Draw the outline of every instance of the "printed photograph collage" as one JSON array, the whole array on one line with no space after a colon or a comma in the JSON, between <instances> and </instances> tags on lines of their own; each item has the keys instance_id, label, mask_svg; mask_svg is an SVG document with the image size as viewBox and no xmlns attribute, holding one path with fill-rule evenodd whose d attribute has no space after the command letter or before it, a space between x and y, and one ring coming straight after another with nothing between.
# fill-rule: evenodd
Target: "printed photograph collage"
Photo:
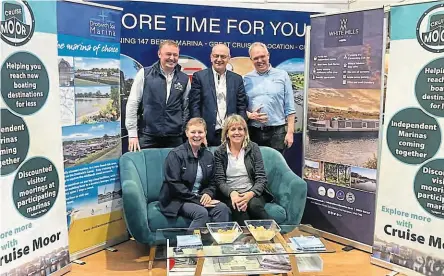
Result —
<instances>
[{"instance_id":1,"label":"printed photograph collage","mask_svg":"<svg viewBox=\"0 0 444 276\"><path fill-rule=\"evenodd\" d=\"M62 129L63 135L63 149L65 169L74 166L119 158L121 154L120 123L120 62L116 59L59 56L58 62L59 72Z\"/></svg>"}]
</instances>

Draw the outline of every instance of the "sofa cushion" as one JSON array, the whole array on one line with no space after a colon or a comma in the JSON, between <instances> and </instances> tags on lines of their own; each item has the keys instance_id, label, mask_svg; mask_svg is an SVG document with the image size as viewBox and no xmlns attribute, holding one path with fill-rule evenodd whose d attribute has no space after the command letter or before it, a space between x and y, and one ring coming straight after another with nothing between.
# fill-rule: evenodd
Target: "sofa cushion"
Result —
<instances>
[{"instance_id":1,"label":"sofa cushion","mask_svg":"<svg viewBox=\"0 0 444 276\"><path fill-rule=\"evenodd\" d=\"M281 206L275 203L266 203L265 208L266 212L279 224L284 222L286 219L287 214L286 213L285 209Z\"/></svg>"},{"instance_id":2,"label":"sofa cushion","mask_svg":"<svg viewBox=\"0 0 444 276\"><path fill-rule=\"evenodd\" d=\"M183 217L179 216L175 218L166 217L161 213L158 205L158 201L155 201L148 204L147 209L148 223L150 230L154 232L159 229L174 228L188 228L191 223L191 220Z\"/></svg>"}]
</instances>

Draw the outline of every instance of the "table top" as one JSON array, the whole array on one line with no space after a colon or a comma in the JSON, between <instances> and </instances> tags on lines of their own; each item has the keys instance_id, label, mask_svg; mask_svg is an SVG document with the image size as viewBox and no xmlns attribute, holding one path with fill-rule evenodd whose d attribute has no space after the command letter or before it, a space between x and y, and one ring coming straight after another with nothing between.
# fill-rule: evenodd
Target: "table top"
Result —
<instances>
[{"instance_id":1,"label":"table top","mask_svg":"<svg viewBox=\"0 0 444 276\"><path fill-rule=\"evenodd\" d=\"M176 228L160 229L156 231L156 255L155 259L159 260L172 258L176 259L181 258L210 257L248 256L275 255L317 254L322 253L334 253L335 249L328 244L323 238L318 237L325 246L325 250L315 250L305 251L297 249L295 245L291 242L290 238L302 236L314 236L311 234L300 230L297 225L279 225L280 231L274 238L268 241L257 241L246 226L241 227L242 231L240 235L234 242L227 244L218 244L207 228L199 228L193 231L183 228ZM192 235L197 231L200 235L202 243L202 247L192 248L177 248L177 236Z\"/></svg>"}]
</instances>

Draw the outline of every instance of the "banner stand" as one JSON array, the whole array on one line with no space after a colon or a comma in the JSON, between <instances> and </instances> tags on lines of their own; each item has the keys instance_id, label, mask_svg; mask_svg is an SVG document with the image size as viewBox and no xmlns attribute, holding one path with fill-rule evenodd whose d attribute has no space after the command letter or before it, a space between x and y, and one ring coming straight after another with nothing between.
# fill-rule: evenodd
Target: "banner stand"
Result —
<instances>
[{"instance_id":1,"label":"banner stand","mask_svg":"<svg viewBox=\"0 0 444 276\"><path fill-rule=\"evenodd\" d=\"M118 159L121 155L121 131L120 92L120 47L120 32L122 8L114 6L78 0L57 1L57 13L60 18L58 26L59 62L60 86L60 96L66 103L62 112L62 128L66 183L67 189L66 198L71 262L117 244L127 241L129 237L124 220L122 194L118 166ZM76 28L71 27L75 22Z\"/></svg>"},{"instance_id":2,"label":"banner stand","mask_svg":"<svg viewBox=\"0 0 444 276\"><path fill-rule=\"evenodd\" d=\"M301 230L311 234L321 236L326 239L334 241L347 246L351 246L354 248L362 250L371 253L372 247L352 240L317 229L310 225L303 224L299 226ZM309 77L310 73L309 65L310 59L310 42L311 26L307 26L306 32L305 43L305 67L304 75ZM304 120L303 125L307 126L308 118L308 85L309 81L304 81L304 99L306 99L304 102ZM305 127L303 129L303 137L306 137L307 128ZM303 156L305 156L305 147L303 147Z\"/></svg>"},{"instance_id":3,"label":"banner stand","mask_svg":"<svg viewBox=\"0 0 444 276\"><path fill-rule=\"evenodd\" d=\"M90 248L74 253L70 256L71 261L78 260L85 257L103 250L109 248L109 247L117 245L126 241L128 241L128 236L126 235L124 236L116 239L110 240L103 244L98 246L96 245Z\"/></svg>"},{"instance_id":4,"label":"banner stand","mask_svg":"<svg viewBox=\"0 0 444 276\"><path fill-rule=\"evenodd\" d=\"M310 225L306 224L303 224L299 226L301 230L311 234L321 236L326 239L334 241L347 246L351 246L357 249L362 250L366 252L371 252L372 247L352 240L317 229ZM307 26L305 40L305 67L304 75L309 77L305 78L309 80L310 71L309 67L310 61L310 42L311 26ZM308 120L308 87L309 81L304 81L304 117L303 125L307 126ZM305 127L303 129L303 137L306 137L307 128ZM303 147L303 155L305 158L305 147ZM302 167L304 167L304 163Z\"/></svg>"},{"instance_id":5,"label":"banner stand","mask_svg":"<svg viewBox=\"0 0 444 276\"><path fill-rule=\"evenodd\" d=\"M365 243L337 234L322 229L322 227L315 227L309 222L304 222L304 218L301 225L301 230L324 237L325 238L339 243L354 248L370 253L372 252L372 243ZM312 74L310 66L310 63L313 62L311 54L311 38L313 35L313 23L311 26L307 27L306 37L305 58L305 76L306 80L304 87L304 99L306 99L304 103L304 125L303 132L304 142L307 143L309 116L308 112L309 100L309 82L312 78ZM387 36L387 20L384 15L383 22L382 47L381 76L380 90L379 123L379 137L377 153L379 157L382 131L383 117L384 83L385 56ZM315 17L321 17L353 13L361 11L364 12L378 9L360 9L356 10L316 15L311 16L312 20ZM375 218L375 210L372 209L368 219L374 222ZM305 166L307 153L306 152L306 145L303 149L304 163L303 169ZM310 216L310 213L305 213L305 216ZM376 190L375 194L377 194L377 183L376 186ZM370 231L374 232L372 226ZM325 217L320 217L320 219L325 219ZM324 43L323 41L319 43Z\"/></svg>"},{"instance_id":6,"label":"banner stand","mask_svg":"<svg viewBox=\"0 0 444 276\"><path fill-rule=\"evenodd\" d=\"M435 253L434 257L440 256L440 253L432 252L432 255L416 244L415 245L403 244L403 240L399 241L393 240L385 241L386 237L380 233L384 232L379 229L378 233L378 225L381 229L382 222L387 221L386 215L385 218L383 212L380 211L381 205L386 204L385 208L395 208L401 212L409 214L410 212L414 213L418 212L418 217L420 213L422 216L422 211L427 211L423 208L417 208L421 211L417 211L412 207L408 208L401 205L401 207L398 206L394 207L389 205L390 200L384 199L383 194L379 195L378 193L376 205L375 211L376 209L375 215L376 219L375 228L375 237L373 253L370 258L370 263L390 270L408 275L418 276L425 275L429 275L430 271L433 271L433 265L439 263L439 261L433 260L433 253ZM393 109L393 98L390 103L388 111L386 107L385 113L390 114L385 119L386 124L381 129L380 137L383 138L379 140L378 164L378 168L380 168L383 162L381 153L385 150L385 154L388 155L387 152L388 150L385 149L385 143L389 143L388 142L387 136L389 132L390 122L400 111L398 110L398 113L390 109ZM435 10L439 6L443 7L444 3L442 0L417 0L417 1L406 3L401 3L389 5L385 6L385 11L388 15L396 7L406 7L414 5L430 5L427 11L421 12L424 16L427 14L431 14L430 17L433 15L433 11L430 11L434 6ZM390 36L397 37L397 40L400 41L402 40L408 46L402 45L407 49L404 51L409 51L409 47L410 48L417 46L412 44L408 44L405 42L411 40L417 43L416 39L414 36L406 38L404 32L402 35L393 33L394 29L391 29ZM430 60L434 60L439 59L439 55L432 57L429 52L438 53L440 52L435 52L428 50L424 52L426 53L420 52L417 53L419 56L424 55L423 60L416 60L420 64L427 64ZM408 102L410 96L403 96L406 97L404 106L401 104L396 104L397 109L406 109L408 108L413 109L417 108L419 111L421 107L417 106L420 101L417 102L413 105ZM380 258L374 256L376 253L380 253L385 250L378 249L381 245L377 243L385 244L386 247L385 252L390 252L390 260L388 259L384 260L381 254ZM439 149L434 157L433 155L435 154L431 154L433 157L427 160L425 160L421 163L407 163L410 165L426 166L428 162L434 161L432 159L439 160ZM387 180L388 176L386 174L380 175L380 170L378 170L378 183L383 181L380 177L385 178L385 188L389 185ZM401 54L394 57L392 51L390 54L391 59L389 66L389 70L390 72L390 67L393 68L393 59L398 59L404 56ZM413 226L409 226L411 227L407 227L411 233L415 232L415 234L410 235L420 236L418 229L413 230ZM397 264L399 261L393 261L392 258L394 259L398 258L401 259L406 260L404 266L400 265L401 263ZM378 190L384 191L387 195L388 190L387 188L383 189L378 184ZM403 93L408 90L416 91L410 87L407 89L404 84L403 88ZM398 78L400 77L394 74L391 76L387 74L389 80L393 78ZM398 92L398 98L400 93L393 88L393 84L391 87L392 92L396 95L396 92ZM392 169L396 171L400 169L397 168L398 165L391 165ZM398 61L398 67L410 66L408 64L404 64L400 65L400 61ZM409 15L413 18L417 15L410 11ZM390 15L391 19L389 20L393 23L394 21L392 15ZM407 71L403 73L408 77L409 72ZM387 166L387 159L389 158L385 157L385 165ZM427 179L423 179L423 183L428 183ZM423 264L420 263L421 259L425 259ZM401 210L403 206L408 212ZM405 218L412 220L412 217L408 216ZM401 199L406 201L409 200L405 197ZM420 23L414 22L415 27ZM411 28L413 24L407 22ZM400 29L398 25L397 28L398 34ZM428 228L423 226L422 231ZM379 241L384 240L383 242L377 242L379 237ZM416 52L411 54L416 56ZM427 139L425 139L424 143L427 143ZM390 23L389 21L389 28L391 28ZM390 97L392 94L388 94L389 98ZM431 218L436 219L432 215ZM398 238L394 235L393 236L394 238ZM439 120L437 124L439 127ZM441 248L439 245L438 247L440 250ZM425 88L422 90L427 91ZM428 240L424 243L427 244ZM397 48L399 50L399 44ZM393 225L397 225L394 222ZM434 226L428 226L432 228ZM397 230L400 232L403 230ZM439 237L437 240L441 240ZM418 28L416 31L419 32ZM412 261L413 265L410 264ZM400 228L404 227L398 226ZM434 229L439 229L438 227ZM393 47L390 47L391 50ZM392 97L397 97L395 96L391 96ZM379 199L380 201L378 205ZM431 260L427 259L431 258ZM417 82L418 80L414 81ZM396 157L392 155L391 156ZM428 185L424 184L422 185ZM413 192L416 193L416 191ZM402 195L399 196L402 197Z\"/></svg>"}]
</instances>

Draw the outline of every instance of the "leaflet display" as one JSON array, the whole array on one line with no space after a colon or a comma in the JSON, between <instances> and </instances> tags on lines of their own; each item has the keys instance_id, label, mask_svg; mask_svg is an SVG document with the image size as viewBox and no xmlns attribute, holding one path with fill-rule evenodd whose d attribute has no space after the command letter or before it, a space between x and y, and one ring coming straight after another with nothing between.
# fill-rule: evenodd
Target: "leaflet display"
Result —
<instances>
[{"instance_id":1,"label":"leaflet display","mask_svg":"<svg viewBox=\"0 0 444 276\"><path fill-rule=\"evenodd\" d=\"M63 170L61 127L59 118L60 104L58 93L56 5L56 1L32 1L12 0L2 2L0 64L1 69L0 124L0 218L0 275L36 275L63 274L70 270L66 218L65 185Z\"/></svg>"},{"instance_id":2,"label":"leaflet display","mask_svg":"<svg viewBox=\"0 0 444 276\"><path fill-rule=\"evenodd\" d=\"M308 76L306 127L303 176L308 185L307 204L302 222L311 225L315 228L338 237L347 239L346 243L356 243L369 251L373 241L374 212L377 184L377 159L381 118L381 97L382 93L384 38L385 34L384 19L384 10L382 9L359 11L328 15L313 16L311 21L309 65Z\"/></svg>"}]
</instances>

